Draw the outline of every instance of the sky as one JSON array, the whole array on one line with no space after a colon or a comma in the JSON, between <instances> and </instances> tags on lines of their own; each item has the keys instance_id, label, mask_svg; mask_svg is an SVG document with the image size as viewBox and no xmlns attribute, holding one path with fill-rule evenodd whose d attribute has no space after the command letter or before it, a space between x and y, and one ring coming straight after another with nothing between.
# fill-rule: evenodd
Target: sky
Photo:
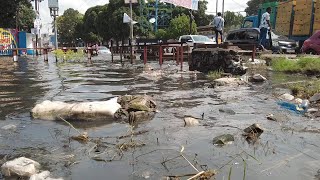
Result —
<instances>
[{"instance_id":1,"label":"sky","mask_svg":"<svg viewBox=\"0 0 320 180\"><path fill-rule=\"evenodd\" d=\"M108 0L59 0L59 15L63 14L63 13L66 9L71 8L78 10L79 12L84 14L87 9L93 6L106 4L110 1ZM50 23L54 20L50 17L50 14L48 6L48 0L43 0L40 4L40 16L43 28L42 28L41 32L43 33L47 33L51 31L51 27ZM242 11L246 8L248 0L225 0L225 11L233 11L237 12ZM216 0L207 0L208 2L208 7L207 14L214 14L216 10ZM218 11L222 11L222 0L219 0Z\"/></svg>"}]
</instances>

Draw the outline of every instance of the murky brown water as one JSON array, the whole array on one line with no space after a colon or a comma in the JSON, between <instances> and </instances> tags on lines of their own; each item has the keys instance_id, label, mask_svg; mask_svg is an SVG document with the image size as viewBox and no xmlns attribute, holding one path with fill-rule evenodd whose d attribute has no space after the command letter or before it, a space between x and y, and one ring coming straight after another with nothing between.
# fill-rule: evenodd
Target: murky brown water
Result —
<instances>
[{"instance_id":1,"label":"murky brown water","mask_svg":"<svg viewBox=\"0 0 320 180\"><path fill-rule=\"evenodd\" d=\"M319 120L307 118L287 111L280 108L272 96L274 91L272 82L254 86L207 88L205 84L211 81L201 74L184 72L180 73L174 62L166 62L163 66L162 75L156 62L150 64L157 70L155 74L143 73L143 67L141 62L137 65L111 63L109 58L96 59L91 63L55 63L52 57L47 64L41 59L20 59L18 63L14 63L7 59L0 59L0 127L9 124L18 125L15 131L0 130L0 165L6 160L21 156L29 157L41 163L42 169L51 171L54 176L78 180L97 179L158 179L170 175L183 175L197 172L182 158L169 159L178 156L182 145L185 149L184 154L195 166L198 170L217 169L218 173L215 179L227 179L231 171L231 179L261 180L266 179L292 180L297 179L317 179L320 162L320 145L319 134L309 130L320 128ZM31 119L29 113L34 106L44 100L54 100L70 102L95 101L106 100L112 97L126 94L145 94L152 95L157 103L159 111L151 121L140 123L134 128L134 132L145 131L149 132L133 137L133 141L146 144L123 152L116 151L115 145L130 141L130 138L118 139L112 137L128 134L130 127L126 124L114 122L84 123L74 124L79 130L88 132L91 138L100 139L101 144L97 148L95 143L91 142L84 144L68 139L72 135L78 134L64 123ZM258 123L266 129L256 144L248 144L242 136L242 130L253 123ZM220 147L212 145L212 138L225 133L235 134L235 140L233 144ZM184 127L183 116L190 115L200 117L204 113L204 119L199 127ZM287 115L289 121L281 123L267 120L265 116L270 113ZM228 108L236 111L235 115L220 112L219 108ZM286 77L280 76L274 82L283 82ZM183 69L187 70L186 63Z\"/></svg>"}]
</instances>

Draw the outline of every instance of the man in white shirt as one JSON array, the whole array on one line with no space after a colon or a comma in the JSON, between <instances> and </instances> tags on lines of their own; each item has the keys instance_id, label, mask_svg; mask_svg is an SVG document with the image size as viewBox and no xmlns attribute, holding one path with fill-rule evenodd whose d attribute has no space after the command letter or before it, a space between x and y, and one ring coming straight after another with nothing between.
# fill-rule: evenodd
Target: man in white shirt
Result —
<instances>
[{"instance_id":1,"label":"man in white shirt","mask_svg":"<svg viewBox=\"0 0 320 180\"><path fill-rule=\"evenodd\" d=\"M263 48L266 47L266 39L268 30L271 31L270 17L271 9L269 6L266 10L266 12L262 15L261 19L260 28L259 26L260 30L260 37L259 42L261 46L262 44Z\"/></svg>"},{"instance_id":2,"label":"man in white shirt","mask_svg":"<svg viewBox=\"0 0 320 180\"><path fill-rule=\"evenodd\" d=\"M213 25L215 29L216 41L217 45L218 43L218 34L220 34L221 38L221 42L223 42L223 34L224 22L224 18L221 17L221 13L219 12L215 18L213 20Z\"/></svg>"}]
</instances>

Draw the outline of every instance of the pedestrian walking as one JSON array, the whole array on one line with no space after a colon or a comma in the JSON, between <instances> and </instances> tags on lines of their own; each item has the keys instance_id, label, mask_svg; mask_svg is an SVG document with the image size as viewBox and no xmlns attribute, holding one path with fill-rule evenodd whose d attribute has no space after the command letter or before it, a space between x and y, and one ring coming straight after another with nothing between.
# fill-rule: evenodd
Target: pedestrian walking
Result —
<instances>
[{"instance_id":1,"label":"pedestrian walking","mask_svg":"<svg viewBox=\"0 0 320 180\"><path fill-rule=\"evenodd\" d=\"M266 46L266 42L268 30L271 32L272 28L271 30L270 15L271 11L271 7L269 7L265 10L267 11L262 15L261 19L260 28L259 26L260 30L260 36L259 43L263 48L263 50Z\"/></svg>"},{"instance_id":2,"label":"pedestrian walking","mask_svg":"<svg viewBox=\"0 0 320 180\"><path fill-rule=\"evenodd\" d=\"M224 18L220 15L223 15L219 12L215 18L213 20L213 27L215 32L216 38L216 42L218 45L218 37L220 33L221 38L221 42L223 42L223 34L224 22Z\"/></svg>"}]
</instances>

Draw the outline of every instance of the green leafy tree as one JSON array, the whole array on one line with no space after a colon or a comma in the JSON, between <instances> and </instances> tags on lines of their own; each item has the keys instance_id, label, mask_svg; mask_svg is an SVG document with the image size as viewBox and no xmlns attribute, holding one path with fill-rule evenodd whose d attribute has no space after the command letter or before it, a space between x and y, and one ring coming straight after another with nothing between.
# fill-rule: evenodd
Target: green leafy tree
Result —
<instances>
[{"instance_id":1,"label":"green leafy tree","mask_svg":"<svg viewBox=\"0 0 320 180\"><path fill-rule=\"evenodd\" d=\"M31 4L30 3L20 2L18 8L18 12L16 16L16 22L19 30L21 30L30 31L32 27L33 29L34 23L34 22L36 15L35 11L33 9Z\"/></svg>"},{"instance_id":2,"label":"green leafy tree","mask_svg":"<svg viewBox=\"0 0 320 180\"><path fill-rule=\"evenodd\" d=\"M114 39L117 41L122 41L129 38L130 32L130 27L128 23L123 23L123 14L125 13L130 14L130 10L128 6L125 5L123 0L110 0L109 3L106 8L102 10L98 16L98 21L97 25L98 33L102 35L103 39L107 40ZM134 31L136 36L137 34L135 33L139 32L137 25L134 25L135 31ZM133 19L137 20L138 16L133 12ZM145 32L141 31L139 31L143 33Z\"/></svg>"},{"instance_id":3,"label":"green leafy tree","mask_svg":"<svg viewBox=\"0 0 320 180\"><path fill-rule=\"evenodd\" d=\"M155 34L155 37L158 39L168 39L168 35L167 31L163 29L159 29Z\"/></svg>"},{"instance_id":4,"label":"green leafy tree","mask_svg":"<svg viewBox=\"0 0 320 180\"><path fill-rule=\"evenodd\" d=\"M84 32L83 36L84 40L88 43L97 43L102 41L102 39L101 35L100 35L97 27L99 23L98 21L98 17L99 13L101 13L105 7L103 6L96 6L89 8L86 12L83 18L83 24Z\"/></svg>"},{"instance_id":5,"label":"green leafy tree","mask_svg":"<svg viewBox=\"0 0 320 180\"><path fill-rule=\"evenodd\" d=\"M30 28L34 26L33 25L36 15L32 7L32 4L27 0L9 0L11 1L5 0L0 0L0 5L1 3L0 10L0 19L1 19L0 23L0 27L5 28L14 28L16 27L20 29L20 28L24 30L30 30Z\"/></svg>"},{"instance_id":6,"label":"green leafy tree","mask_svg":"<svg viewBox=\"0 0 320 180\"><path fill-rule=\"evenodd\" d=\"M168 33L168 38L172 38L175 39L182 35L185 35L190 33L189 31L190 27L190 21L189 16L183 14L171 20L170 24L167 31ZM193 21L191 30L191 34L196 34L196 23Z\"/></svg>"},{"instance_id":7,"label":"green leafy tree","mask_svg":"<svg viewBox=\"0 0 320 180\"><path fill-rule=\"evenodd\" d=\"M207 10L207 6L208 2L204 0L205 1L199 1L198 8L198 10L196 11L192 11L192 13L194 17L195 23L196 21L197 26L203 26L207 25L212 21L213 17L209 15L208 15L204 12Z\"/></svg>"},{"instance_id":8,"label":"green leafy tree","mask_svg":"<svg viewBox=\"0 0 320 180\"><path fill-rule=\"evenodd\" d=\"M103 5L97 15L96 24L97 35L98 33L104 41L106 41L112 38L110 32L109 28L110 24L110 14L108 12L108 5Z\"/></svg>"},{"instance_id":9,"label":"green leafy tree","mask_svg":"<svg viewBox=\"0 0 320 180\"><path fill-rule=\"evenodd\" d=\"M63 14L63 15L58 17L57 19L57 23L59 36L58 36L60 43L71 46L75 44L78 37L76 36L78 33L76 28L78 24L81 24L83 16L83 15L76 10L69 8Z\"/></svg>"},{"instance_id":10,"label":"green leafy tree","mask_svg":"<svg viewBox=\"0 0 320 180\"><path fill-rule=\"evenodd\" d=\"M145 37L149 37L150 32L152 32L153 25L145 18L147 17L140 17L139 23L138 24L134 26L134 31L136 35L136 36Z\"/></svg>"},{"instance_id":11,"label":"green leafy tree","mask_svg":"<svg viewBox=\"0 0 320 180\"><path fill-rule=\"evenodd\" d=\"M224 16L225 22L225 31L227 32L229 30L233 29L240 28L241 25L244 19L244 15L243 17L240 13L229 12L231 11L226 11Z\"/></svg>"},{"instance_id":12,"label":"green leafy tree","mask_svg":"<svg viewBox=\"0 0 320 180\"><path fill-rule=\"evenodd\" d=\"M258 11L260 4L262 4L266 2L274 2L279 0L251 0L247 2L248 7L245 10L246 14L249 15L255 15L259 12Z\"/></svg>"}]
</instances>

